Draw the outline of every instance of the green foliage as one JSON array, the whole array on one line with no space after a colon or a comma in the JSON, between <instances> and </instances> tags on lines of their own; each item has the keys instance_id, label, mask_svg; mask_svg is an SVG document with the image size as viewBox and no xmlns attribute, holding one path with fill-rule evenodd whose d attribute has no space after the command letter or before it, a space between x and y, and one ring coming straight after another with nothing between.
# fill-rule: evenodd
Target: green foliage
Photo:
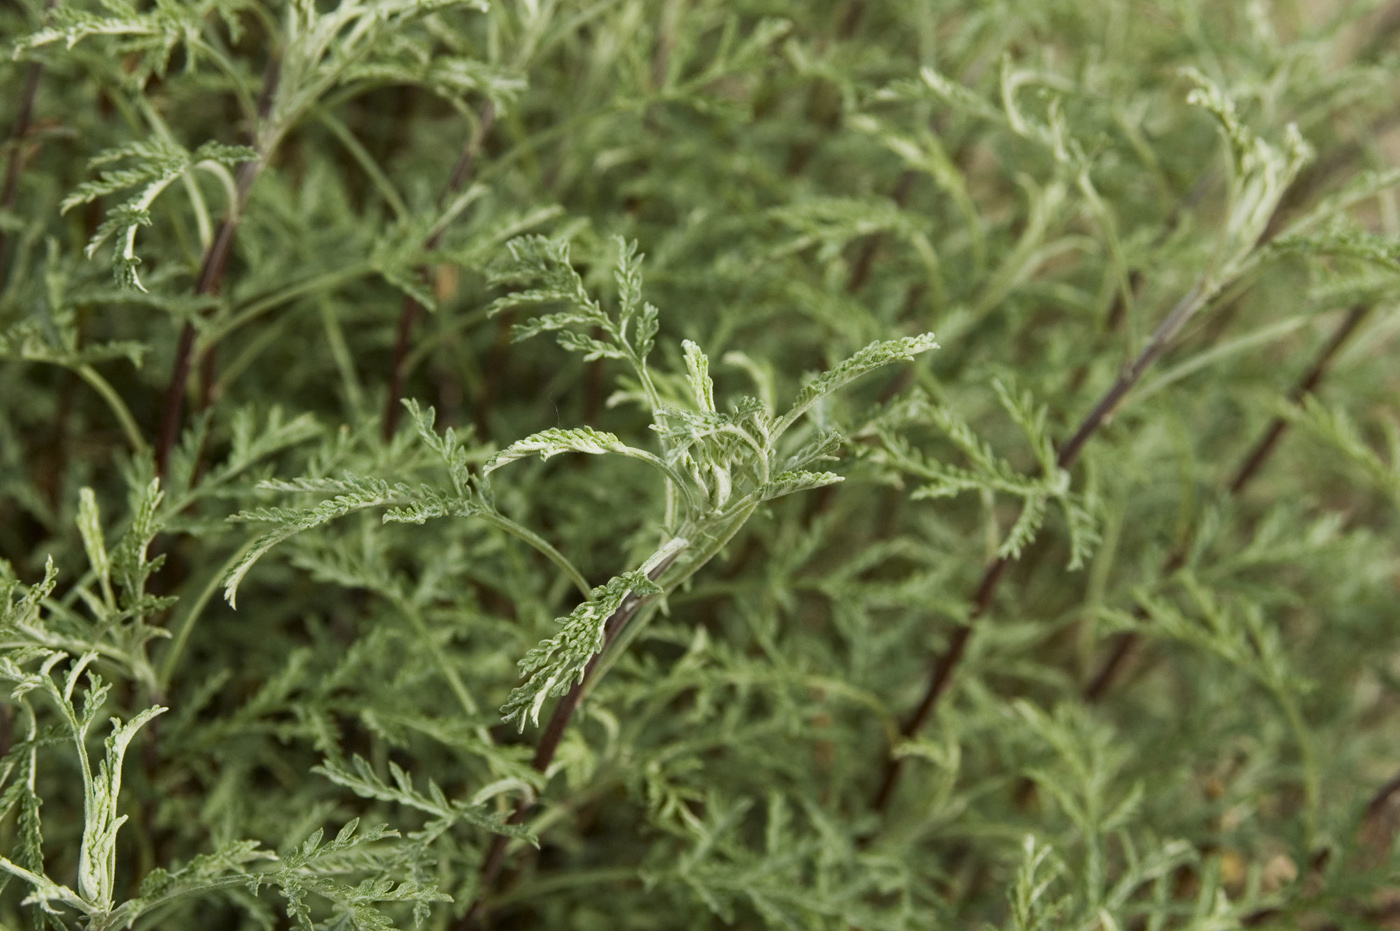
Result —
<instances>
[{"instance_id":1,"label":"green foliage","mask_svg":"<svg viewBox=\"0 0 1400 931\"><path fill-rule=\"evenodd\" d=\"M1395 756L1400 434L1395 367L1400 268L1393 2L1125 4L1119 0L820 2L289 0L30 0L6 6L0 217L0 929L350 928L1210 929L1382 925L1400 869Z\"/></svg>"}]
</instances>

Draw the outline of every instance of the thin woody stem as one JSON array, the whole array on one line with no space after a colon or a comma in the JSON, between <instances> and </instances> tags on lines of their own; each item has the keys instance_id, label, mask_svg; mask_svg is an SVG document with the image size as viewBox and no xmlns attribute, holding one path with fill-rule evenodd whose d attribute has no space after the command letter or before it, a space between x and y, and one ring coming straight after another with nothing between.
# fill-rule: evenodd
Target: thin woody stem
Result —
<instances>
[{"instance_id":1,"label":"thin woody stem","mask_svg":"<svg viewBox=\"0 0 1400 931\"><path fill-rule=\"evenodd\" d=\"M1261 237L1261 241L1269 241L1280 230L1291 206L1306 199L1307 195L1326 178L1332 177L1338 168L1350 162L1361 150L1360 144L1353 141L1306 171L1288 191ZM1309 372L1290 393L1290 401L1296 404L1313 391L1324 376L1332 358L1370 312L1370 306L1361 305L1353 308L1321 352ZM1109 655L1084 689L1083 698L1090 703L1099 701L1111 686L1140 641L1139 634L1128 630L1117 637ZM1228 488L1230 496L1237 496L1256 475L1272 454L1288 425L1283 417L1275 417L1237 471ZM1164 561L1161 573L1166 576L1180 568L1186 557L1186 543L1181 543ZM1373 126L1372 133L1379 132L1400 120L1400 110L1388 115ZM1388 14L1388 31L1400 27L1400 3L1393 3ZM1121 319L1122 305L1116 301L1109 319L1110 330ZM1199 183L1190 200L1198 199L1204 191L1204 183ZM1140 620L1146 617L1140 608L1135 614Z\"/></svg>"},{"instance_id":2,"label":"thin woody stem","mask_svg":"<svg viewBox=\"0 0 1400 931\"><path fill-rule=\"evenodd\" d=\"M961 661L972 633L972 622L984 614L990 604L1000 579L1009 564L1009 557L999 557L987 566L980 584L969 621L955 626L943 653L937 657L931 671L929 684L919 705L901 727L900 734L906 740L912 738L929 718L938 701L950 686L953 672ZM872 804L876 812L884 812L898 783L903 757L888 757L881 782Z\"/></svg>"},{"instance_id":3,"label":"thin woody stem","mask_svg":"<svg viewBox=\"0 0 1400 931\"><path fill-rule=\"evenodd\" d=\"M1338 352L1371 312L1371 305L1354 306L1320 351L1313 364L1289 394L1289 401L1296 406L1316 390ZM1281 415L1272 420L1250 452L1243 460L1227 488L1227 496L1238 497L1257 475L1276 449L1278 443L1288 426L1288 421ZM1142 637L1136 631L1128 631L1118 635L1109 655L1084 690L1084 699L1091 703L1099 701L1112 685ZM1182 541L1162 564L1161 575L1170 575L1185 563L1189 545ZM1140 608L1136 613L1139 619L1145 619L1146 615Z\"/></svg>"},{"instance_id":4,"label":"thin woody stem","mask_svg":"<svg viewBox=\"0 0 1400 931\"><path fill-rule=\"evenodd\" d=\"M34 106L43 70L43 63L34 60L26 70L24 88L20 95L18 111L10 135L10 150L6 165L3 185L0 189L0 209L12 210L17 200L18 192L18 181L22 164L22 140L28 133L32 122ZM0 229L0 286L8 277L10 238L8 232ZM53 8L55 0L49 0L45 10Z\"/></svg>"},{"instance_id":5,"label":"thin woody stem","mask_svg":"<svg viewBox=\"0 0 1400 931\"><path fill-rule=\"evenodd\" d=\"M18 179L23 166L22 141L29 133L32 123L35 104L44 69L43 63L37 60L30 63L26 70L24 85L19 97L19 106L10 132L9 143L11 147L7 161L3 183L0 187L0 209L12 211L18 199ZM8 280L9 266L10 233L0 228L0 290ZM43 11L46 15L57 6L57 0L46 0Z\"/></svg>"},{"instance_id":6,"label":"thin woody stem","mask_svg":"<svg viewBox=\"0 0 1400 931\"><path fill-rule=\"evenodd\" d=\"M1081 423L1070 440L1058 451L1056 467L1067 469L1072 467L1088 441L1107 421L1150 366L1167 348L1171 341L1202 306L1211 290L1206 280L1198 282L1173 308L1132 363L1122 370L1115 382ZM901 728L901 735L908 740L920 731L951 684L953 675L965 655L975 621L987 612L1009 562L1009 557L998 557L987 565L977 590L968 620L954 628L946 648L933 662L923 698ZM888 756L881 782L871 804L875 811L884 812L897 786L904 758Z\"/></svg>"},{"instance_id":7,"label":"thin woody stem","mask_svg":"<svg viewBox=\"0 0 1400 931\"><path fill-rule=\"evenodd\" d=\"M1128 393L1138 383L1145 372L1166 350L1171 341L1203 305L1207 289L1205 282L1199 282L1182 298L1159 326L1147 344L1131 364L1121 371L1115 382L1080 425L1069 441L1058 451L1057 464L1060 469L1068 469L1075 463L1084 445L1111 417Z\"/></svg>"},{"instance_id":8,"label":"thin woody stem","mask_svg":"<svg viewBox=\"0 0 1400 931\"><path fill-rule=\"evenodd\" d=\"M604 623L603 648L589 660L581 679L558 701L540 739L530 766L538 772L545 773L552 762L569 724L589 688L600 660L642 607L649 601L650 597L631 593ZM486 905L485 897L498 881L504 862L509 839L507 835L496 834L482 866L478 895L461 922L460 927L471 928L480 926ZM513 825L521 824L534 804L533 800L521 797L507 823ZM647 575L655 581L670 568L680 554L674 553L661 560Z\"/></svg>"},{"instance_id":9,"label":"thin woody stem","mask_svg":"<svg viewBox=\"0 0 1400 931\"><path fill-rule=\"evenodd\" d=\"M220 292L239 222L255 181L263 169L268 153L259 151L257 157L240 165L237 177L234 200L229 206L228 213L220 223L205 254L195 292L199 296L215 295ZM183 404L194 355L196 332L193 321L186 321L177 344L174 364L165 395L159 437L155 455L157 474L164 477L170 455L182 426ZM280 72L279 61L274 57L269 63L258 109L259 124L269 116L275 96ZM212 358L205 370L206 390L202 393L206 402L211 400L208 388L213 365ZM258 130L254 128L255 146Z\"/></svg>"},{"instance_id":10,"label":"thin woody stem","mask_svg":"<svg viewBox=\"0 0 1400 931\"><path fill-rule=\"evenodd\" d=\"M405 295L402 302L390 372L390 380L382 423L382 437L386 442L394 436L399 421L405 364L408 355L413 327L422 309L418 301L410 295ZM440 201L444 204L464 187L471 175L477 157L495 121L496 113L494 106L488 101L483 108L481 116L450 176ZM436 228L424 243L425 250L431 251L437 247L445 231L445 224ZM420 267L416 272L420 280L427 280L429 270Z\"/></svg>"},{"instance_id":11,"label":"thin woody stem","mask_svg":"<svg viewBox=\"0 0 1400 931\"><path fill-rule=\"evenodd\" d=\"M1347 341L1372 311L1372 305L1358 305L1350 310L1343 321L1323 348L1305 376L1292 390L1289 397L1290 403L1297 405L1307 396L1312 394L1326 374L1334 358ZM1279 416L1274 419L1252 451L1246 458L1229 485L1230 494L1239 494L1254 477L1273 451L1287 424L1286 418Z\"/></svg>"}]
</instances>

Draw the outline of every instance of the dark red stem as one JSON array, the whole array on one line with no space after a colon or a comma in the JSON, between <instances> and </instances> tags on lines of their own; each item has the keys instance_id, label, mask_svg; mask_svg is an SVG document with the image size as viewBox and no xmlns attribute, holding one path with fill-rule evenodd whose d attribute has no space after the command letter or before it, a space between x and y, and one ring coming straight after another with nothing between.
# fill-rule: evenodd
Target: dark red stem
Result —
<instances>
[{"instance_id":1,"label":"dark red stem","mask_svg":"<svg viewBox=\"0 0 1400 931\"><path fill-rule=\"evenodd\" d=\"M402 302L390 372L390 378L383 418L382 436L386 443L394 436L398 425L403 389L404 367L409 349L413 327L423 307L411 295L405 295ZM475 161L494 122L496 114L494 106L488 101L483 108L480 120L458 159L440 201L443 205L464 187L471 175ZM445 227L438 227L425 242L425 249L431 251L437 247L445 231ZM423 282L428 280L427 268L419 268L416 273Z\"/></svg>"},{"instance_id":2,"label":"dark red stem","mask_svg":"<svg viewBox=\"0 0 1400 931\"><path fill-rule=\"evenodd\" d=\"M554 757L570 722L586 691L591 687L598 662L649 598L632 593L605 621L603 647L586 665L583 677L557 703L539 741L531 765L537 772L546 772ZM509 839L506 835L496 834L483 862L477 897L462 920L460 928L478 928L484 917L485 897L496 884L504 864L506 849ZM507 824L519 825L533 806L533 799L521 798ZM677 555L673 553L648 572L650 579L659 579L675 562Z\"/></svg>"},{"instance_id":3,"label":"dark red stem","mask_svg":"<svg viewBox=\"0 0 1400 931\"><path fill-rule=\"evenodd\" d=\"M1176 305L1159 326L1139 355L1121 371L1119 377L1079 426L1068 443L1059 449L1056 466L1067 470L1073 466L1086 443L1111 417L1114 411L1150 366L1166 349L1175 336L1202 305L1202 285L1198 283ZM923 698L900 730L906 739L915 735L924 725L951 684L952 677L965 654L973 623L988 610L1009 561L1008 557L997 557L987 567L978 588L968 620L955 628L945 651L934 659ZM891 756L887 759L883 778L871 805L878 813L885 810L897 785L903 758Z\"/></svg>"},{"instance_id":4,"label":"dark red stem","mask_svg":"<svg viewBox=\"0 0 1400 931\"><path fill-rule=\"evenodd\" d=\"M220 292L239 222L254 184L264 165L267 153L259 152L258 157L239 165L234 199L226 215L219 225L203 259L195 293L200 296L215 295ZM163 477L182 425L184 399L193 359L196 335L194 321L187 321L182 329L163 406L159 438L155 453L157 474ZM280 73L278 60L273 59L269 64L258 108L258 120L260 125L270 113ZM202 395L208 399L208 386L213 376L212 365L204 371L205 390ZM259 129L255 127L253 132L255 149Z\"/></svg>"},{"instance_id":5,"label":"dark red stem","mask_svg":"<svg viewBox=\"0 0 1400 931\"><path fill-rule=\"evenodd\" d=\"M1351 309L1341 324L1320 351L1312 366L1289 394L1289 401L1296 405L1316 390L1338 352L1373 309L1368 305L1360 305ZM1289 423L1280 416L1273 419L1237 470L1228 487L1227 495L1238 497L1257 475L1275 450ZM1092 703L1099 701L1112 685L1140 641L1140 635L1133 630L1118 634L1109 655L1083 692L1085 701ZM1185 561L1189 544L1183 542L1165 560L1160 574L1167 576L1179 569ZM1146 619L1146 613L1140 609L1135 613L1139 620Z\"/></svg>"},{"instance_id":6,"label":"dark red stem","mask_svg":"<svg viewBox=\"0 0 1400 931\"><path fill-rule=\"evenodd\" d=\"M9 137L10 151L6 165L3 186L0 190L0 209L11 210L17 202L19 173L22 167L22 141L30 129L39 86L43 71L43 63L34 60L26 69L24 87L20 95L18 111ZM6 231L0 229L0 287L8 278L10 238ZM57 0L48 0L45 6L46 12L55 6Z\"/></svg>"}]
</instances>

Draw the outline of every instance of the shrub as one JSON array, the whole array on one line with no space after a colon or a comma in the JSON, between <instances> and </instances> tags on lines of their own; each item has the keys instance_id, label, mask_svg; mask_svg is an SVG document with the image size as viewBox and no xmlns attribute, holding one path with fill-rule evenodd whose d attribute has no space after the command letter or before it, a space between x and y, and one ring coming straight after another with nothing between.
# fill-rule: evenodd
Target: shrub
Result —
<instances>
[{"instance_id":1,"label":"shrub","mask_svg":"<svg viewBox=\"0 0 1400 931\"><path fill-rule=\"evenodd\" d=\"M1394 920L1400 457L1394 306L1398 292L1395 3L1066 0L866 3L406 0L24 3L5 10L8 139L0 204L0 679L0 923L13 928L1356 928Z\"/></svg>"}]
</instances>

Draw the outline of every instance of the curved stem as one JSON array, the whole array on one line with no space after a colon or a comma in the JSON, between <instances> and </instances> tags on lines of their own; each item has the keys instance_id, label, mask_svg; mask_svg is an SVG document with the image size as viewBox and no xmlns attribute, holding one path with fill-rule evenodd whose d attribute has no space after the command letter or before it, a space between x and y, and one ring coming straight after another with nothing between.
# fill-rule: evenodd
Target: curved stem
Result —
<instances>
[{"instance_id":1,"label":"curved stem","mask_svg":"<svg viewBox=\"0 0 1400 931\"><path fill-rule=\"evenodd\" d=\"M479 712L479 707L464 684L458 671L449 660L444 650L440 649L435 642L431 631L418 608L406 598L395 594L392 599L401 612L408 616L411 624L424 646L433 657L439 672L448 683L464 712L470 717L475 717Z\"/></svg>"},{"instance_id":2,"label":"curved stem","mask_svg":"<svg viewBox=\"0 0 1400 931\"><path fill-rule=\"evenodd\" d=\"M224 50L201 37L197 36L190 40L191 47L196 49L216 65L230 81L231 88L237 99L244 118L251 123L256 121L258 111L257 100L245 84L243 75L235 67ZM265 28L270 24L264 23Z\"/></svg>"},{"instance_id":3,"label":"curved stem","mask_svg":"<svg viewBox=\"0 0 1400 931\"><path fill-rule=\"evenodd\" d=\"M314 109L315 116L338 140L369 179L392 210L398 222L406 222L410 216L410 211L388 177L365 148L344 123L321 106Z\"/></svg>"},{"instance_id":4,"label":"curved stem","mask_svg":"<svg viewBox=\"0 0 1400 931\"><path fill-rule=\"evenodd\" d=\"M484 509L476 515L493 526L521 540L539 552L560 568L587 600L592 600L592 589L583 575L570 561L547 541L527 528L494 510Z\"/></svg>"},{"instance_id":5,"label":"curved stem","mask_svg":"<svg viewBox=\"0 0 1400 931\"><path fill-rule=\"evenodd\" d=\"M344 267L296 282L269 294L251 300L225 320L213 322L203 335L204 342L211 343L222 341L230 334L262 315L302 296L319 291L331 291L358 278L365 277L375 272L373 266L367 262Z\"/></svg>"},{"instance_id":6,"label":"curved stem","mask_svg":"<svg viewBox=\"0 0 1400 931\"><path fill-rule=\"evenodd\" d=\"M230 556L210 577L194 601L189 603L174 627L174 634L167 649L157 677L158 691L163 694L167 691L196 621L216 591L220 588L227 573L240 562L256 542L256 538L251 538Z\"/></svg>"},{"instance_id":7,"label":"curved stem","mask_svg":"<svg viewBox=\"0 0 1400 931\"><path fill-rule=\"evenodd\" d=\"M139 456L146 452L147 445L134 418L125 402L108 381L89 364L81 364L73 370L102 397L118 421L134 452Z\"/></svg>"}]
</instances>

